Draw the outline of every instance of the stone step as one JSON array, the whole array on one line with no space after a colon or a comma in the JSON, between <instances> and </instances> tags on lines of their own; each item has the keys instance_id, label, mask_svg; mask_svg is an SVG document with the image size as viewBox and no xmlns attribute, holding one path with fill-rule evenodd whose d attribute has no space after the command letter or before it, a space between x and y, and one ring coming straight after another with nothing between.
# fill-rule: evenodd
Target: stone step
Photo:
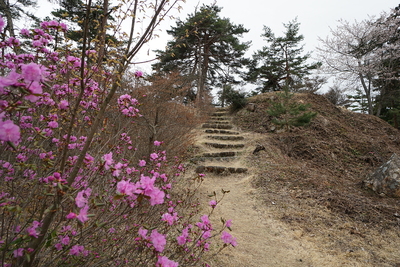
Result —
<instances>
[{"instance_id":1,"label":"stone step","mask_svg":"<svg viewBox=\"0 0 400 267\"><path fill-rule=\"evenodd\" d=\"M216 112L210 115L213 117L220 117L230 115L226 112Z\"/></svg>"},{"instance_id":2,"label":"stone step","mask_svg":"<svg viewBox=\"0 0 400 267\"><path fill-rule=\"evenodd\" d=\"M207 136L207 138L215 139L220 140L229 140L233 141L240 140L244 140L244 137L242 136L222 136L215 135L211 136Z\"/></svg>"},{"instance_id":3,"label":"stone step","mask_svg":"<svg viewBox=\"0 0 400 267\"><path fill-rule=\"evenodd\" d=\"M223 162L230 162L234 161L238 159L238 157L206 157L202 156L204 157L196 157L191 159L192 162L196 163L209 161L214 162L214 161Z\"/></svg>"},{"instance_id":4,"label":"stone step","mask_svg":"<svg viewBox=\"0 0 400 267\"><path fill-rule=\"evenodd\" d=\"M237 132L224 130L208 129L204 131L206 132L204 133L207 133L212 134L210 133L217 134L223 134L238 135L241 133Z\"/></svg>"},{"instance_id":5,"label":"stone step","mask_svg":"<svg viewBox=\"0 0 400 267\"><path fill-rule=\"evenodd\" d=\"M210 146L216 148L224 149L225 148L244 148L244 144L229 144L213 143L209 143L208 142L204 143L205 145Z\"/></svg>"},{"instance_id":6,"label":"stone step","mask_svg":"<svg viewBox=\"0 0 400 267\"><path fill-rule=\"evenodd\" d=\"M207 153L203 153L203 157L232 157L237 156L238 153L233 151L227 151L223 152Z\"/></svg>"},{"instance_id":7,"label":"stone step","mask_svg":"<svg viewBox=\"0 0 400 267\"><path fill-rule=\"evenodd\" d=\"M213 124L205 123L207 124L203 124L202 127L203 128L219 129L232 129L233 127L232 125L228 124L229 125L221 124Z\"/></svg>"},{"instance_id":8,"label":"stone step","mask_svg":"<svg viewBox=\"0 0 400 267\"><path fill-rule=\"evenodd\" d=\"M213 117L215 118L210 118L210 120L216 121L220 121L223 120L221 121L227 120L225 121L230 121L231 119L227 117Z\"/></svg>"},{"instance_id":9,"label":"stone step","mask_svg":"<svg viewBox=\"0 0 400 267\"><path fill-rule=\"evenodd\" d=\"M207 124L211 124L222 125L231 125L231 123L227 121L218 121L214 122L207 122Z\"/></svg>"},{"instance_id":10,"label":"stone step","mask_svg":"<svg viewBox=\"0 0 400 267\"><path fill-rule=\"evenodd\" d=\"M243 173L247 172L247 168L243 168L239 167L239 168L232 167L214 166L198 166L196 169L196 173L209 173L222 174L239 173Z\"/></svg>"},{"instance_id":11,"label":"stone step","mask_svg":"<svg viewBox=\"0 0 400 267\"><path fill-rule=\"evenodd\" d=\"M210 124L229 124L232 122L228 121L210 121L206 123Z\"/></svg>"},{"instance_id":12,"label":"stone step","mask_svg":"<svg viewBox=\"0 0 400 267\"><path fill-rule=\"evenodd\" d=\"M203 155L199 156L196 157L191 159L193 162L197 162L202 161L200 162L209 161L232 161L237 159L238 152L230 151L226 151L222 152L208 153L203 153Z\"/></svg>"}]
</instances>

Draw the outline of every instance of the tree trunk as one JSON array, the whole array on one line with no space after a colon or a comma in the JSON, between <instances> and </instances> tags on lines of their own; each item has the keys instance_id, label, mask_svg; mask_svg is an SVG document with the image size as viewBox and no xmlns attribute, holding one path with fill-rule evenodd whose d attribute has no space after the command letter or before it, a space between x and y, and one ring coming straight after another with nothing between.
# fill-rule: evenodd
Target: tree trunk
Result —
<instances>
[{"instance_id":1,"label":"tree trunk","mask_svg":"<svg viewBox=\"0 0 400 267\"><path fill-rule=\"evenodd\" d=\"M198 74L197 81L197 91L195 103L196 106L199 107L201 106L201 102L203 89L202 74L202 70L203 70L202 66L203 62L202 54L202 47L199 39L198 52L198 57L197 76Z\"/></svg>"},{"instance_id":2,"label":"tree trunk","mask_svg":"<svg viewBox=\"0 0 400 267\"><path fill-rule=\"evenodd\" d=\"M376 116L379 117L380 117L382 109L382 101L384 101L383 97L385 93L385 86L382 86L381 90L380 91L380 101L376 103Z\"/></svg>"},{"instance_id":3,"label":"tree trunk","mask_svg":"<svg viewBox=\"0 0 400 267\"><path fill-rule=\"evenodd\" d=\"M149 128L151 132L149 137L148 150L148 155L150 155L152 153L154 144L154 141L156 141L157 132L157 128L159 123L159 107L157 107L155 111L154 125L149 125Z\"/></svg>"},{"instance_id":4,"label":"tree trunk","mask_svg":"<svg viewBox=\"0 0 400 267\"><path fill-rule=\"evenodd\" d=\"M6 4L5 0L0 0L0 7L2 11L3 11L7 21L7 24L6 29L8 30L11 37L15 37L15 32L14 28L12 15L10 9L10 4L7 2Z\"/></svg>"},{"instance_id":5,"label":"tree trunk","mask_svg":"<svg viewBox=\"0 0 400 267\"><path fill-rule=\"evenodd\" d=\"M103 17L102 17L100 29L98 35L98 40L99 40L97 49L96 49L98 52L98 60L97 64L100 66L102 64L104 56L105 56L105 43L106 31L108 16L109 2L108 0L104 0L103 7Z\"/></svg>"},{"instance_id":6,"label":"tree trunk","mask_svg":"<svg viewBox=\"0 0 400 267\"><path fill-rule=\"evenodd\" d=\"M368 114L373 115L373 109L371 95L371 91L370 84L367 86L365 82L364 77L362 73L359 73L359 77L363 88L366 95L368 108Z\"/></svg>"}]
</instances>

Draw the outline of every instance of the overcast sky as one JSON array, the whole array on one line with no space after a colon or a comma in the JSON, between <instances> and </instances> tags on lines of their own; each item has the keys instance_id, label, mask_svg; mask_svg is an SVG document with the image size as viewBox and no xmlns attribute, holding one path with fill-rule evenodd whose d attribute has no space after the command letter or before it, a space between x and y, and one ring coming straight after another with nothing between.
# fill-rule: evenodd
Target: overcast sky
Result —
<instances>
[{"instance_id":1,"label":"overcast sky","mask_svg":"<svg viewBox=\"0 0 400 267\"><path fill-rule=\"evenodd\" d=\"M197 6L204 4L211 4L215 2L222 9L220 16L224 18L229 18L233 24L241 24L251 31L243 36L243 41L252 41L252 45L250 49L249 56L254 51L262 48L265 43L260 35L262 34L264 25L270 27L276 36L281 36L285 29L282 23L287 23L296 18L300 24L300 34L304 35L305 52L312 52L318 44L318 37L324 38L329 35L330 27L335 28L338 20L343 19L348 21L361 20L366 19L370 16L377 16L383 12L388 12L393 8L400 4L400 0L291 0L248 0L244 1L224 0L187 0L186 3L182 3L183 10L179 13L174 11L174 16L179 18L185 22L188 14L192 14ZM176 23L171 20L166 20L162 27L163 34L160 39L151 42L143 48L144 52L140 59L149 60L154 54L147 56L147 52L156 49L163 49L170 37L164 32ZM39 11L50 10L49 2L45 0L39 0Z\"/></svg>"},{"instance_id":2,"label":"overcast sky","mask_svg":"<svg viewBox=\"0 0 400 267\"><path fill-rule=\"evenodd\" d=\"M383 11L389 12L391 8L396 7L400 2L399 0L295 0L247 0L242 2L229 0L217 0L217 5L223 8L220 16L230 18L233 23L238 24L242 24L251 31L245 35L245 39L252 40L253 45L253 49L260 49L263 45L263 41L260 36L263 31L263 25L269 26L277 36L281 36L284 29L283 23L286 23L296 18L300 24L300 33L304 35L305 39L304 41L308 50L313 49L317 44L318 36L324 38L329 34L329 27L335 28L339 19L350 21L367 19L369 15L378 15ZM193 10L193 6L196 5L194 0L188 0L185 6L187 10ZM209 4L215 2L204 0L201 3Z\"/></svg>"},{"instance_id":3,"label":"overcast sky","mask_svg":"<svg viewBox=\"0 0 400 267\"><path fill-rule=\"evenodd\" d=\"M197 6L204 4L211 4L215 2L222 9L220 16L224 18L229 18L233 24L241 24L251 31L243 36L243 41L251 41L252 45L247 55L250 56L253 52L262 48L266 44L260 36L263 32L263 25L270 27L276 36L282 36L285 29L282 23L287 23L296 18L300 25L300 34L304 35L305 52L312 52L319 43L318 37L324 38L330 34L330 28L336 28L338 20L343 19L348 21L361 20L366 19L370 16L378 16L383 12L390 12L390 10L400 4L400 0L286 0L248 0L244 1L224 0L187 0L186 3L182 3L183 10L179 13L175 11L172 15L185 21L188 14L192 14ZM161 31L161 37L146 44L143 49L140 55L136 60L138 62L153 59L156 55L150 51L158 49L163 50L170 37L165 31L176 25L174 20L166 20L162 26ZM39 0L40 10L49 10L49 4L47 0ZM146 65L138 65L135 67L149 73L151 70L150 63Z\"/></svg>"},{"instance_id":4,"label":"overcast sky","mask_svg":"<svg viewBox=\"0 0 400 267\"><path fill-rule=\"evenodd\" d=\"M317 55L313 52L319 44L318 37L325 39L330 33L330 28L335 29L340 19L351 22L356 20L359 21L366 19L372 16L378 16L383 12L388 12L400 4L399 0L300 0L276 0L272 1L264 0L248 0L244 1L222 0L217 0L216 4L223 9L219 15L224 18L229 18L233 24L241 24L250 31L243 36L243 41L251 41L252 44L246 56L250 57L253 52L262 48L266 43L260 35L262 34L264 25L270 27L273 33L277 36L282 36L285 29L282 23L288 23L296 18L300 25L300 32L304 37L304 52L311 52L311 55ZM144 48L143 55L138 60L143 60L154 58L154 54L147 55L147 52L156 49L163 49L170 38L165 32L165 29L170 29L171 25L175 26L175 21L168 21L162 26L164 33L161 38L150 43ZM212 4L215 0L188 0L183 6L183 11L174 15L184 21L186 20L188 14L193 14L195 7L204 4ZM147 72L151 72L150 64L146 65L138 65L137 67ZM327 91L332 84L332 79L319 90L323 92ZM248 85L245 90L250 91L254 86Z\"/></svg>"},{"instance_id":5,"label":"overcast sky","mask_svg":"<svg viewBox=\"0 0 400 267\"><path fill-rule=\"evenodd\" d=\"M312 52L318 44L318 37L324 38L330 34L330 27L335 29L338 20L343 19L348 21L361 20L366 19L370 16L377 16L384 12L388 12L393 8L400 4L400 0L301 0L272 0L274 1L258 0L235 1L231 0L217 0L216 3L222 10L220 16L225 18L229 18L233 24L241 24L251 31L243 36L243 41L252 41L252 45L250 49L249 55L254 51L262 48L265 43L260 35L262 34L264 25L270 27L276 36L281 36L285 29L282 23L287 23L296 18L300 24L300 34L304 35L305 52ZM211 4L215 2L214 0L188 0L182 5L184 10L174 15L184 21L188 15L193 13L197 5L207 4ZM170 37L165 33L162 38L147 45L146 51L163 48ZM163 25L163 29L169 29L171 25L175 25L174 21L168 21Z\"/></svg>"}]
</instances>

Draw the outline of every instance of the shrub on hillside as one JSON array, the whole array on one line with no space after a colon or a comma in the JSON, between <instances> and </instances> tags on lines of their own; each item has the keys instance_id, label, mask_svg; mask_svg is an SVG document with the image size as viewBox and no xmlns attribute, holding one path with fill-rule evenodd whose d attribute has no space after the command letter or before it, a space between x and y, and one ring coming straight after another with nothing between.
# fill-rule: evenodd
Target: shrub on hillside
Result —
<instances>
[{"instance_id":1,"label":"shrub on hillside","mask_svg":"<svg viewBox=\"0 0 400 267\"><path fill-rule=\"evenodd\" d=\"M231 113L239 110L245 107L247 103L247 95L245 92L241 92L232 88L231 86L226 86L222 92L220 98L225 104L230 106Z\"/></svg>"},{"instance_id":2,"label":"shrub on hillside","mask_svg":"<svg viewBox=\"0 0 400 267\"><path fill-rule=\"evenodd\" d=\"M271 106L266 112L273 117L272 122L277 125L287 130L293 126L298 127L308 125L312 119L316 117L317 113L315 112L308 111L309 106L311 105L295 102L292 98L294 94L289 92L288 88L285 88L283 92L276 93L277 98L271 101Z\"/></svg>"},{"instance_id":3,"label":"shrub on hillside","mask_svg":"<svg viewBox=\"0 0 400 267\"><path fill-rule=\"evenodd\" d=\"M201 264L203 254L208 251L212 238L221 235L223 247L237 243L225 230L229 228L231 221L224 221L219 229L210 223L209 217L215 206L211 206L210 212L202 215L191 185L187 188L182 186L182 177L186 170L179 160L169 162L161 141L154 139L150 155L138 158L135 154L140 144L135 143L132 130L136 118L140 117L140 101L128 94L119 95L115 102L110 102L120 79L120 65L113 65L119 58L109 58L108 66L91 65L97 54L95 50L72 51L66 43L58 44L53 35L61 36L67 32L66 25L55 21L42 22L40 29L21 32L32 45L26 50L33 54L16 54L20 41L12 37L0 43L3 50L0 60L4 75L0 80L0 205L2 217L0 225L0 250L2 266L159 266L196 265ZM4 24L0 17L0 32ZM196 179L201 182L201 174ZM61 48L54 52L53 47Z\"/></svg>"}]
</instances>

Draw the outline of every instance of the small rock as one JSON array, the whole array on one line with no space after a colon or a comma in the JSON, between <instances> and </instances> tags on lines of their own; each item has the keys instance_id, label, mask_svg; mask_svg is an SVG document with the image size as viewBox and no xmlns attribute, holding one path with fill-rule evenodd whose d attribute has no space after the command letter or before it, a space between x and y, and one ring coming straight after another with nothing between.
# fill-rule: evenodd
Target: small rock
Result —
<instances>
[{"instance_id":1,"label":"small rock","mask_svg":"<svg viewBox=\"0 0 400 267\"><path fill-rule=\"evenodd\" d=\"M257 144L257 145L254 151L253 150L253 154L255 154L262 150L265 150L265 147L263 145Z\"/></svg>"},{"instance_id":2,"label":"small rock","mask_svg":"<svg viewBox=\"0 0 400 267\"><path fill-rule=\"evenodd\" d=\"M396 197L400 197L400 159L397 154L393 154L389 160L377 169L371 174L367 178L363 183L365 187L371 189L375 192L381 196Z\"/></svg>"},{"instance_id":3,"label":"small rock","mask_svg":"<svg viewBox=\"0 0 400 267\"><path fill-rule=\"evenodd\" d=\"M246 106L246 110L251 111L249 112L254 112L256 110L256 106L255 103L248 103Z\"/></svg>"}]
</instances>

